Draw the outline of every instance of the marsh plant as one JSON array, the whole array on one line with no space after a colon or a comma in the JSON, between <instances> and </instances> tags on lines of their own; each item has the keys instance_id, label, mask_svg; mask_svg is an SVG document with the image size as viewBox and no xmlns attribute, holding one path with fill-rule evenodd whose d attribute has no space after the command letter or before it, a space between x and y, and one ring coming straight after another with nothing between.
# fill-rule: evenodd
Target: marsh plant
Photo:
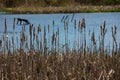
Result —
<instances>
[{"instance_id":1,"label":"marsh plant","mask_svg":"<svg viewBox=\"0 0 120 80\"><path fill-rule=\"evenodd\" d=\"M112 40L113 38L112 57L111 55L105 46L105 36L107 33L106 20L100 28L99 43L96 42L96 39L94 29L90 35L91 46L87 46L86 41L86 27L87 29L85 17L84 19L77 21L75 18L73 23L74 25L74 45L73 49L70 49L69 45L69 40L68 36L70 36L69 31L69 21L66 21L68 16L64 16L61 20L62 23L63 21L64 27L63 25L64 31L64 36L65 43L61 49L60 39L61 41L60 35L60 31L59 26L56 31L55 26L55 22L53 19L52 25L48 24L48 26L42 26L39 24L36 28L32 23L29 27L29 34L26 34L26 31L25 24L20 34L20 36L14 37L14 33L12 37L8 37L7 26L7 20L5 19L4 33L3 38L0 39L0 61L0 79L3 80L119 80L120 78L120 57L117 40L116 41L117 35L116 37L117 31L117 27L115 26L111 28ZM16 27L15 22L16 21L14 18L13 27L13 34L14 32ZM11 49L11 43L14 45L13 50L9 49L10 47ZM15 40L16 42L18 44L15 44ZM20 43L20 48L19 45L19 41ZM99 49L96 47L99 46Z\"/></svg>"}]
</instances>

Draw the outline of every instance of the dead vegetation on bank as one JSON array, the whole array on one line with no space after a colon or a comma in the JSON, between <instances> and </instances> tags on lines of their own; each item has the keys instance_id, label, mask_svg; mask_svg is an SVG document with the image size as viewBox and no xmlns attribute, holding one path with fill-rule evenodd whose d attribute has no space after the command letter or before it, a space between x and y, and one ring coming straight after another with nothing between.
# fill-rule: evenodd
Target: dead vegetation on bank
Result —
<instances>
[{"instance_id":1,"label":"dead vegetation on bank","mask_svg":"<svg viewBox=\"0 0 120 80\"><path fill-rule=\"evenodd\" d=\"M69 13L84 12L119 12L120 10L120 5L115 5L105 6L103 5L99 6L95 6L87 5L89 6L82 5L84 6L81 5L79 6L64 6L66 7L62 6L60 7L61 6L57 7L52 6L44 7L38 7L32 6L34 7L30 6L32 7L28 6L27 7L25 6L18 7L12 8L2 8L0 9L1 11L15 14L15 13L20 14L33 14L38 13L36 14L41 13Z\"/></svg>"}]
</instances>

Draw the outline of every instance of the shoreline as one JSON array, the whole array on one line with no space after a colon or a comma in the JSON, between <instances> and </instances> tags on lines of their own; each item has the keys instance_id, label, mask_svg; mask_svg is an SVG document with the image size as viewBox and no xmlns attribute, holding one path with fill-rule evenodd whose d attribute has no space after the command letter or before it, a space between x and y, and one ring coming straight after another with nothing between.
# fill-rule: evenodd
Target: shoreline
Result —
<instances>
[{"instance_id":1,"label":"shoreline","mask_svg":"<svg viewBox=\"0 0 120 80\"><path fill-rule=\"evenodd\" d=\"M47 7L24 7L26 6L21 7L9 8L0 8L0 11L3 12L15 14L40 14L47 13L45 14L56 13L84 13L85 11L85 13L100 12L120 12L120 5L116 5L112 6L114 5L105 6L101 5L102 6L90 6L92 5L85 6L79 5L81 6L67 6L63 7L65 6L55 7L51 6Z\"/></svg>"}]
</instances>

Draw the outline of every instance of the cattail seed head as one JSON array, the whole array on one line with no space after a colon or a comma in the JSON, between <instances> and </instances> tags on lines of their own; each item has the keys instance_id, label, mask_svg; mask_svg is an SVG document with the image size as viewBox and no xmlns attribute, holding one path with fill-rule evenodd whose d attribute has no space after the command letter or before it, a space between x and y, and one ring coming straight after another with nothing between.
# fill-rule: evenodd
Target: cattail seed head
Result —
<instances>
[{"instance_id":1,"label":"cattail seed head","mask_svg":"<svg viewBox=\"0 0 120 80\"><path fill-rule=\"evenodd\" d=\"M91 40L95 46L96 43L95 38L94 31L92 33Z\"/></svg>"},{"instance_id":2,"label":"cattail seed head","mask_svg":"<svg viewBox=\"0 0 120 80\"><path fill-rule=\"evenodd\" d=\"M81 27L84 28L86 27L85 19L83 18L82 20Z\"/></svg>"},{"instance_id":3,"label":"cattail seed head","mask_svg":"<svg viewBox=\"0 0 120 80\"><path fill-rule=\"evenodd\" d=\"M50 25L48 23L48 34L50 31Z\"/></svg>"},{"instance_id":4,"label":"cattail seed head","mask_svg":"<svg viewBox=\"0 0 120 80\"><path fill-rule=\"evenodd\" d=\"M13 29L14 31L15 29L15 19L14 17Z\"/></svg>"},{"instance_id":5,"label":"cattail seed head","mask_svg":"<svg viewBox=\"0 0 120 80\"><path fill-rule=\"evenodd\" d=\"M78 23L78 31L81 31L80 24L80 20Z\"/></svg>"},{"instance_id":6,"label":"cattail seed head","mask_svg":"<svg viewBox=\"0 0 120 80\"><path fill-rule=\"evenodd\" d=\"M76 18L74 21L74 27L76 30Z\"/></svg>"},{"instance_id":7,"label":"cattail seed head","mask_svg":"<svg viewBox=\"0 0 120 80\"><path fill-rule=\"evenodd\" d=\"M5 33L7 33L7 28L6 17L5 20Z\"/></svg>"},{"instance_id":8,"label":"cattail seed head","mask_svg":"<svg viewBox=\"0 0 120 80\"><path fill-rule=\"evenodd\" d=\"M39 23L38 28L38 33L41 32L41 25Z\"/></svg>"}]
</instances>

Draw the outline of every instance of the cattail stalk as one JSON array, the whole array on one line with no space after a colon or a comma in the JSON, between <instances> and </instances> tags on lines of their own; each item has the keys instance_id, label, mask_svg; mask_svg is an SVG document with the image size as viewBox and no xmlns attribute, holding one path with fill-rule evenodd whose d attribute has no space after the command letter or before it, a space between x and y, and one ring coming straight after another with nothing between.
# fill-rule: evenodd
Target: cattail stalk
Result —
<instances>
[{"instance_id":1,"label":"cattail stalk","mask_svg":"<svg viewBox=\"0 0 120 80\"><path fill-rule=\"evenodd\" d=\"M30 39L30 49L32 49L32 33L33 25L30 25L29 29Z\"/></svg>"},{"instance_id":2,"label":"cattail stalk","mask_svg":"<svg viewBox=\"0 0 120 80\"><path fill-rule=\"evenodd\" d=\"M80 20L78 23L78 52L80 48Z\"/></svg>"},{"instance_id":3,"label":"cattail stalk","mask_svg":"<svg viewBox=\"0 0 120 80\"><path fill-rule=\"evenodd\" d=\"M13 50L13 54L14 52L14 44L15 46L14 42L14 38L15 26L15 19L14 17L13 28L13 35L12 40Z\"/></svg>"},{"instance_id":4,"label":"cattail stalk","mask_svg":"<svg viewBox=\"0 0 120 80\"><path fill-rule=\"evenodd\" d=\"M103 26L100 26L101 32L101 51L104 55L104 41L107 30L106 26L106 22L105 20Z\"/></svg>"},{"instance_id":5,"label":"cattail stalk","mask_svg":"<svg viewBox=\"0 0 120 80\"><path fill-rule=\"evenodd\" d=\"M33 27L33 42L34 42L36 34L35 31L35 27Z\"/></svg>"},{"instance_id":6,"label":"cattail stalk","mask_svg":"<svg viewBox=\"0 0 120 80\"><path fill-rule=\"evenodd\" d=\"M66 50L65 50L67 54L68 52L68 22L64 21L64 26L65 38L65 46Z\"/></svg>"},{"instance_id":7,"label":"cattail stalk","mask_svg":"<svg viewBox=\"0 0 120 80\"><path fill-rule=\"evenodd\" d=\"M7 26L6 17L5 20L5 24L4 29L5 35L7 32Z\"/></svg>"},{"instance_id":8,"label":"cattail stalk","mask_svg":"<svg viewBox=\"0 0 120 80\"><path fill-rule=\"evenodd\" d=\"M5 17L5 22L4 31L5 35L4 36L5 40L5 44L4 48L6 48L5 51L8 50L8 39L7 28L7 24L6 19Z\"/></svg>"},{"instance_id":9,"label":"cattail stalk","mask_svg":"<svg viewBox=\"0 0 120 80\"><path fill-rule=\"evenodd\" d=\"M76 18L74 21L74 49L76 52Z\"/></svg>"},{"instance_id":10,"label":"cattail stalk","mask_svg":"<svg viewBox=\"0 0 120 80\"><path fill-rule=\"evenodd\" d=\"M46 27L44 25L44 54L47 54L47 44L46 31Z\"/></svg>"},{"instance_id":11,"label":"cattail stalk","mask_svg":"<svg viewBox=\"0 0 120 80\"><path fill-rule=\"evenodd\" d=\"M60 41L59 34L59 27L58 30L58 54L59 52L59 44L60 46L59 41Z\"/></svg>"},{"instance_id":12,"label":"cattail stalk","mask_svg":"<svg viewBox=\"0 0 120 80\"><path fill-rule=\"evenodd\" d=\"M50 25L48 25L48 47L50 47Z\"/></svg>"},{"instance_id":13,"label":"cattail stalk","mask_svg":"<svg viewBox=\"0 0 120 80\"><path fill-rule=\"evenodd\" d=\"M18 49L18 44L19 46L18 41L18 35L16 38L17 46L17 51Z\"/></svg>"},{"instance_id":14,"label":"cattail stalk","mask_svg":"<svg viewBox=\"0 0 120 80\"><path fill-rule=\"evenodd\" d=\"M40 42L39 40L40 51L42 51L42 35L41 30L42 32L41 25L39 23L38 28L38 36L40 33Z\"/></svg>"},{"instance_id":15,"label":"cattail stalk","mask_svg":"<svg viewBox=\"0 0 120 80\"><path fill-rule=\"evenodd\" d=\"M54 30L55 22L53 19L53 33L54 35Z\"/></svg>"},{"instance_id":16,"label":"cattail stalk","mask_svg":"<svg viewBox=\"0 0 120 80\"><path fill-rule=\"evenodd\" d=\"M84 54L86 54L86 25L84 17L82 20L81 27L82 28L84 29Z\"/></svg>"},{"instance_id":17,"label":"cattail stalk","mask_svg":"<svg viewBox=\"0 0 120 80\"><path fill-rule=\"evenodd\" d=\"M117 52L117 41L116 40L117 28L115 25L113 28L112 26L112 31L113 43L113 51L114 49L114 44L115 42L116 50Z\"/></svg>"}]
</instances>

